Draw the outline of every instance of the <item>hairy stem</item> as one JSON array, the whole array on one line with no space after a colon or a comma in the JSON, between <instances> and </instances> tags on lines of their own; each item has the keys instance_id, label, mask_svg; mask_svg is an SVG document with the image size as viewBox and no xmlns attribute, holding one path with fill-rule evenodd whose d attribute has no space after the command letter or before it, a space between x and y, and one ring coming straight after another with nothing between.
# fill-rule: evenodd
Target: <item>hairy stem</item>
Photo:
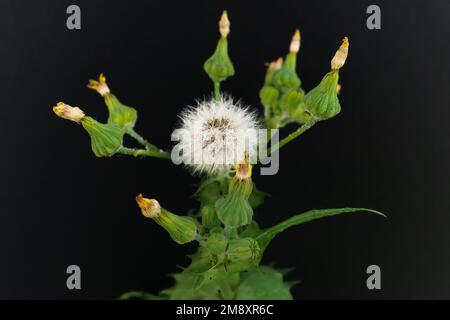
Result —
<instances>
[{"instance_id":1,"label":"hairy stem","mask_svg":"<svg viewBox=\"0 0 450 320\"><path fill-rule=\"evenodd\" d=\"M136 157L143 156L159 158L164 159L171 159L171 154L167 152L161 151L153 151L141 149L122 147L116 152L119 153Z\"/></svg>"},{"instance_id":2,"label":"hairy stem","mask_svg":"<svg viewBox=\"0 0 450 320\"><path fill-rule=\"evenodd\" d=\"M305 132L313 126L316 122L312 120L303 124L303 125L283 139L272 148L271 149L269 155L271 154L285 145Z\"/></svg>"},{"instance_id":3,"label":"hairy stem","mask_svg":"<svg viewBox=\"0 0 450 320\"><path fill-rule=\"evenodd\" d=\"M133 129L130 129L127 133L132 137L139 143L144 146L148 150L154 151L158 151L159 149L159 148L149 142L139 134Z\"/></svg>"}]
</instances>

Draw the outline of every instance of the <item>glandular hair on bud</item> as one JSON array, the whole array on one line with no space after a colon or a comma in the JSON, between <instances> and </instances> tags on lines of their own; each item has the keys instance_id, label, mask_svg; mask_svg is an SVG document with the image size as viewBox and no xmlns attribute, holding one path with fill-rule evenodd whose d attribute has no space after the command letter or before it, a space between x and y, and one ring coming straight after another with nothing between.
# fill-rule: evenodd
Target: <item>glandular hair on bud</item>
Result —
<instances>
[{"instance_id":1,"label":"glandular hair on bud","mask_svg":"<svg viewBox=\"0 0 450 320\"><path fill-rule=\"evenodd\" d=\"M84 112L79 108L77 107L73 107L69 105L62 102L58 102L56 106L53 107L53 110L56 115L64 119L70 120L76 122L80 122L85 116Z\"/></svg>"},{"instance_id":2,"label":"glandular hair on bud","mask_svg":"<svg viewBox=\"0 0 450 320\"><path fill-rule=\"evenodd\" d=\"M292 53L298 53L299 49L300 49L300 45L301 39L300 31L297 29L294 34L291 41L290 46L290 47L289 51Z\"/></svg>"},{"instance_id":3,"label":"glandular hair on bud","mask_svg":"<svg viewBox=\"0 0 450 320\"><path fill-rule=\"evenodd\" d=\"M344 38L341 45L337 51L336 52L332 60L331 61L331 69L334 70L338 70L344 65L348 55L349 41L347 37L344 37Z\"/></svg>"},{"instance_id":4,"label":"glandular hair on bud","mask_svg":"<svg viewBox=\"0 0 450 320\"><path fill-rule=\"evenodd\" d=\"M223 11L221 18L219 22L219 30L222 37L225 38L227 37L230 31L230 20L229 22L227 11Z\"/></svg>"},{"instance_id":5,"label":"glandular hair on bud","mask_svg":"<svg viewBox=\"0 0 450 320\"><path fill-rule=\"evenodd\" d=\"M157 200L153 199L144 198L140 193L136 198L136 202L137 202L140 208L143 215L148 218L156 218L161 212L161 207Z\"/></svg>"}]
</instances>

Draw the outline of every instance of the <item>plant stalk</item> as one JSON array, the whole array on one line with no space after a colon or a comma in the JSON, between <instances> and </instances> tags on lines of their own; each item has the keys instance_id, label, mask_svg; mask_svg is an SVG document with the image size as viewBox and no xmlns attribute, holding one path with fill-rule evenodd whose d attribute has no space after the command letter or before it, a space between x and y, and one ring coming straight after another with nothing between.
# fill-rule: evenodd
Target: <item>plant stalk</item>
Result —
<instances>
[{"instance_id":1,"label":"plant stalk","mask_svg":"<svg viewBox=\"0 0 450 320\"><path fill-rule=\"evenodd\" d=\"M141 149L122 147L116 152L119 153L136 157L142 156L158 158L163 159L171 159L171 154L167 152L161 151L153 151Z\"/></svg>"}]
</instances>

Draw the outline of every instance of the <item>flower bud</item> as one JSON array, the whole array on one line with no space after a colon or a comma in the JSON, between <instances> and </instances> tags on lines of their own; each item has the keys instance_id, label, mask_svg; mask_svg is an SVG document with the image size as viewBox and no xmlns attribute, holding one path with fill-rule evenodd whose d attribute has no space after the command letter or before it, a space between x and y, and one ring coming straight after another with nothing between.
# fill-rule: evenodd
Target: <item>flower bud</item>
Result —
<instances>
[{"instance_id":1,"label":"flower bud","mask_svg":"<svg viewBox=\"0 0 450 320\"><path fill-rule=\"evenodd\" d=\"M98 80L89 80L88 87L97 91L103 96L109 112L108 123L116 124L127 132L132 129L133 129L137 120L137 111L133 108L122 104L115 95L111 93L106 83L106 77L101 73Z\"/></svg>"},{"instance_id":2,"label":"flower bud","mask_svg":"<svg viewBox=\"0 0 450 320\"><path fill-rule=\"evenodd\" d=\"M229 184L228 194L216 201L215 206L216 212L219 220L227 226L234 227L242 226L251 223L253 212L248 200L253 188L253 183L251 178L252 166L248 162L247 156L245 161L236 165L236 175L231 180Z\"/></svg>"},{"instance_id":3,"label":"flower bud","mask_svg":"<svg viewBox=\"0 0 450 320\"><path fill-rule=\"evenodd\" d=\"M340 112L341 108L337 94L337 85L339 77L338 71L334 70L326 74L322 80L319 85L306 94L303 101L306 109L316 120L325 120L333 117Z\"/></svg>"},{"instance_id":4,"label":"flower bud","mask_svg":"<svg viewBox=\"0 0 450 320\"><path fill-rule=\"evenodd\" d=\"M103 124L90 117L86 116L87 117L82 118L81 123L84 129L87 131L91 138L91 146L94 153L97 157L101 157L110 156L114 155L119 149L122 145L124 132L120 127L114 124Z\"/></svg>"},{"instance_id":5,"label":"flower bud","mask_svg":"<svg viewBox=\"0 0 450 320\"><path fill-rule=\"evenodd\" d=\"M223 11L221 18L219 22L219 30L222 37L225 38L227 37L230 31L230 20L229 22L227 11Z\"/></svg>"},{"instance_id":6,"label":"flower bud","mask_svg":"<svg viewBox=\"0 0 450 320\"><path fill-rule=\"evenodd\" d=\"M283 58L281 57L276 60L271 62L268 67L266 72L264 84L267 85L268 85L272 84L272 80L273 76L274 73L282 68L283 64Z\"/></svg>"},{"instance_id":7,"label":"flower bud","mask_svg":"<svg viewBox=\"0 0 450 320\"><path fill-rule=\"evenodd\" d=\"M300 32L297 28L296 32L295 32L290 44L290 50L288 50L292 53L298 53L300 48L301 38Z\"/></svg>"},{"instance_id":8,"label":"flower bud","mask_svg":"<svg viewBox=\"0 0 450 320\"><path fill-rule=\"evenodd\" d=\"M216 226L220 226L220 220L218 219L216 211L214 207L214 204L210 205L203 205L200 210L202 218L202 225L206 228L211 228Z\"/></svg>"},{"instance_id":9,"label":"flower bud","mask_svg":"<svg viewBox=\"0 0 450 320\"><path fill-rule=\"evenodd\" d=\"M300 87L301 81L299 77L296 72L296 64L297 54L299 50L300 44L300 34L298 30L294 33L290 47L290 51L287 55L284 63L281 69L276 72L273 76L273 81L275 85L282 89L296 89Z\"/></svg>"},{"instance_id":10,"label":"flower bud","mask_svg":"<svg viewBox=\"0 0 450 320\"><path fill-rule=\"evenodd\" d=\"M70 120L79 123L85 116L84 112L79 108L77 107L72 107L62 102L58 102L56 106L53 107L53 111L54 111L56 115L64 119Z\"/></svg>"},{"instance_id":11,"label":"flower bud","mask_svg":"<svg viewBox=\"0 0 450 320\"><path fill-rule=\"evenodd\" d=\"M229 20L225 11L222 16L220 25L221 37L218 42L216 49L212 56L204 63L204 69L214 83L218 83L234 75L235 71L232 63L229 57L228 52L228 47L227 36L229 32Z\"/></svg>"},{"instance_id":12,"label":"flower bud","mask_svg":"<svg viewBox=\"0 0 450 320\"><path fill-rule=\"evenodd\" d=\"M334 70L338 70L344 65L348 55L349 42L347 37L345 37L340 47L336 52L335 55L331 61L331 69Z\"/></svg>"},{"instance_id":13,"label":"flower bud","mask_svg":"<svg viewBox=\"0 0 450 320\"><path fill-rule=\"evenodd\" d=\"M247 270L257 266L258 258L259 260L260 249L257 241L251 238L244 238L240 239L234 239L230 241L226 255L226 269L230 272L239 272Z\"/></svg>"},{"instance_id":14,"label":"flower bud","mask_svg":"<svg viewBox=\"0 0 450 320\"><path fill-rule=\"evenodd\" d=\"M264 107L270 107L275 106L278 101L279 94L279 90L274 87L270 85L266 85L260 90L259 94L260 100Z\"/></svg>"},{"instance_id":15,"label":"flower bud","mask_svg":"<svg viewBox=\"0 0 450 320\"><path fill-rule=\"evenodd\" d=\"M304 91L300 88L298 89L291 89L285 92L281 98L280 100L280 104L281 110L287 113L291 116L298 113L298 112L305 111L301 107L301 103L304 96Z\"/></svg>"},{"instance_id":16,"label":"flower bud","mask_svg":"<svg viewBox=\"0 0 450 320\"><path fill-rule=\"evenodd\" d=\"M212 229L209 234L209 236L206 243L206 246L212 254L217 255L222 255L226 250L227 249L228 241L226 237L220 228L215 228L217 229Z\"/></svg>"},{"instance_id":17,"label":"flower bud","mask_svg":"<svg viewBox=\"0 0 450 320\"><path fill-rule=\"evenodd\" d=\"M179 244L182 244L190 242L194 240L197 234L197 227L193 218L186 216L178 216L166 210L160 206L157 200L144 198L141 194L136 197L136 201L141 209L142 214L146 217L151 218L166 230L174 241Z\"/></svg>"}]
</instances>

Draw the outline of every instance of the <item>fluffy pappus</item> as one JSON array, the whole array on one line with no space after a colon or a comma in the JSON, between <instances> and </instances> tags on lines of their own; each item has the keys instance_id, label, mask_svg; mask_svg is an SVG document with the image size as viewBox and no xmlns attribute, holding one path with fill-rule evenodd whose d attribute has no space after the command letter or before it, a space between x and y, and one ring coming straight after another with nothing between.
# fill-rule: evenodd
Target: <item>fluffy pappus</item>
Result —
<instances>
[{"instance_id":1,"label":"fluffy pappus","mask_svg":"<svg viewBox=\"0 0 450 320\"><path fill-rule=\"evenodd\" d=\"M213 174L224 173L232 169L236 163L243 160L247 152L252 160L256 156L258 141L258 131L260 124L254 112L234 101L231 97L221 96L219 100L211 99L198 102L196 106L187 108L180 114L181 122L180 127L174 131L175 140L179 141L176 147L181 158L181 162L188 166L195 173L202 173Z\"/></svg>"}]
</instances>

